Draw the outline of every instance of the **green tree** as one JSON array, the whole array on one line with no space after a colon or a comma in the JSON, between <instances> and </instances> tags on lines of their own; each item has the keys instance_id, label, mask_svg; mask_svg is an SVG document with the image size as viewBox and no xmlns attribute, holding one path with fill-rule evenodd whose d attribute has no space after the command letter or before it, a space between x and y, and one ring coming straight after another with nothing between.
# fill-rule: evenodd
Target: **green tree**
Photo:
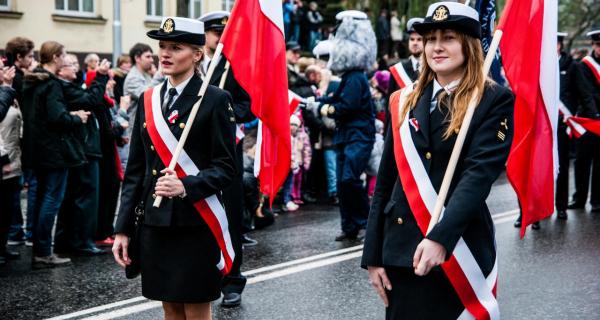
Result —
<instances>
[{"instance_id":1,"label":"green tree","mask_svg":"<svg viewBox=\"0 0 600 320\"><path fill-rule=\"evenodd\" d=\"M559 31L565 31L569 33L568 42L565 44L567 49L570 49L575 39L580 37L600 20L600 2L596 0L561 0L559 3L559 15L558 19L559 25Z\"/></svg>"}]
</instances>

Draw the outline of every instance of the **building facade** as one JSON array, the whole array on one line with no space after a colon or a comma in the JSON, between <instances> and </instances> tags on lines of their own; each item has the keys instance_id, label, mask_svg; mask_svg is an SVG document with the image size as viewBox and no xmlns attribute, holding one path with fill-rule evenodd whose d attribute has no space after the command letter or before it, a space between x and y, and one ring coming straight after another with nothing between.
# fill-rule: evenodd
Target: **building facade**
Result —
<instances>
[{"instance_id":1,"label":"building facade","mask_svg":"<svg viewBox=\"0 0 600 320\"><path fill-rule=\"evenodd\" d=\"M43 41L54 40L64 44L67 50L80 55L93 52L105 57L111 56L115 50L113 46L114 3L120 3L121 46L122 52L127 53L130 47L137 42L149 43L157 53L158 47L157 42L146 37L146 32L159 27L162 16L184 16L196 18L206 12L217 10L230 10L235 0L0 0L0 49L11 38L17 36L24 36L34 41L36 52Z\"/></svg>"}]
</instances>

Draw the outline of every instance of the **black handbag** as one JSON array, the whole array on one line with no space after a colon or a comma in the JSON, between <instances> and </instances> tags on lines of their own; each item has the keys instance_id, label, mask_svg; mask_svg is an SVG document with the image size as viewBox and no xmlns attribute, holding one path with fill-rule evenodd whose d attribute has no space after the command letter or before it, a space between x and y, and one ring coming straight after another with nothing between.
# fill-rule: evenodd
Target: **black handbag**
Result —
<instances>
[{"instance_id":1,"label":"black handbag","mask_svg":"<svg viewBox=\"0 0 600 320\"><path fill-rule=\"evenodd\" d=\"M144 222L145 208L145 204L144 200L142 200L134 209L135 216L134 229L133 233L130 238L128 249L128 253L131 263L125 267L126 279L133 279L140 275L141 271L140 256L141 242L140 235L142 226ZM150 187L153 185L150 181L144 190L142 195L142 199L145 199L150 191Z\"/></svg>"},{"instance_id":2,"label":"black handbag","mask_svg":"<svg viewBox=\"0 0 600 320\"><path fill-rule=\"evenodd\" d=\"M141 226L143 225L144 217L144 203L142 200L135 209L135 224L133 233L130 238L128 249L128 253L131 263L125 267L126 279L133 279L137 277L141 273L140 254L140 245L141 240L140 238Z\"/></svg>"}]
</instances>

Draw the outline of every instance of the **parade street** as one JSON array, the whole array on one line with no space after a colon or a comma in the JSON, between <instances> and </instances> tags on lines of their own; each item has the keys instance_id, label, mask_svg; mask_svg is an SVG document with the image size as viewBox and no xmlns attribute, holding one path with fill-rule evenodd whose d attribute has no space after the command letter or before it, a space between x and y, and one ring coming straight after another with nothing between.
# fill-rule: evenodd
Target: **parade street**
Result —
<instances>
[{"instance_id":1,"label":"parade street","mask_svg":"<svg viewBox=\"0 0 600 320\"><path fill-rule=\"evenodd\" d=\"M245 249L243 270L248 280L241 307L234 309L223 309L217 303L213 304L214 319L382 319L384 315L383 305L367 281L367 272L359 267L362 246L360 242L334 242L333 238L340 226L337 207L307 205L297 212L280 215L272 227L251 234L260 244ZM600 314L600 239L596 236L600 226L600 215L582 211L569 211L568 221L557 220L554 216L541 223L541 231L528 230L525 240L520 240L513 223L518 213L515 196L505 177L501 177L493 187L488 203L495 221L500 270L498 290L500 309L504 319L597 319ZM115 264L111 255L95 257L75 257L72 265L62 268L31 271L29 247L18 247L24 258L1 271L0 278L2 283L0 313L2 319L160 319L163 315L160 303L141 298L140 280L126 281L123 271Z\"/></svg>"}]
</instances>

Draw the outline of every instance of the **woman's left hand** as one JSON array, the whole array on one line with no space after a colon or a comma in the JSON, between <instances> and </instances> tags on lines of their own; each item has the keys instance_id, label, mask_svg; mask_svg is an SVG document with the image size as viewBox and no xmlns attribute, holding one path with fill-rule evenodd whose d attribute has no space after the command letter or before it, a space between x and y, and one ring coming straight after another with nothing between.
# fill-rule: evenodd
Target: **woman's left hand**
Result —
<instances>
[{"instance_id":1,"label":"woman's left hand","mask_svg":"<svg viewBox=\"0 0 600 320\"><path fill-rule=\"evenodd\" d=\"M434 241L424 238L421 242L417 247L413 260L413 266L416 275L421 276L427 275L432 268L436 266L440 265L445 261L446 253L446 249L440 244Z\"/></svg>"},{"instance_id":2,"label":"woman's left hand","mask_svg":"<svg viewBox=\"0 0 600 320\"><path fill-rule=\"evenodd\" d=\"M158 179L155 189L156 196L166 197L170 198L184 194L185 190L184 186L181 180L177 176L175 171L166 168L160 172L165 175Z\"/></svg>"}]
</instances>

